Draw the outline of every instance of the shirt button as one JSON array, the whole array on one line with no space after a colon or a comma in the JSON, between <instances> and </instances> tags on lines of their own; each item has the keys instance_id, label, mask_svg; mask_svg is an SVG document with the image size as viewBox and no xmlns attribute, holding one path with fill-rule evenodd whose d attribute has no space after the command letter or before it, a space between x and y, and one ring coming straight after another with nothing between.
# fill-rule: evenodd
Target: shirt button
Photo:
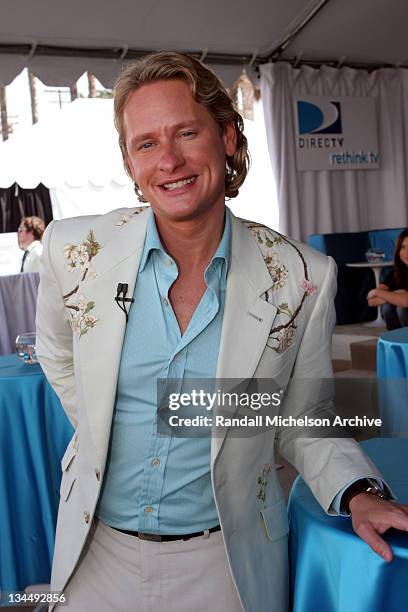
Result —
<instances>
[{"instance_id":1,"label":"shirt button","mask_svg":"<svg viewBox=\"0 0 408 612\"><path fill-rule=\"evenodd\" d=\"M97 480L99 481L101 476L101 473L99 469L97 468L95 468L95 475Z\"/></svg>"},{"instance_id":2,"label":"shirt button","mask_svg":"<svg viewBox=\"0 0 408 612\"><path fill-rule=\"evenodd\" d=\"M156 458L154 458L151 462L154 467L158 467L160 464L160 459Z\"/></svg>"},{"instance_id":3,"label":"shirt button","mask_svg":"<svg viewBox=\"0 0 408 612\"><path fill-rule=\"evenodd\" d=\"M145 508L145 512L148 513L154 512L153 511L153 510L152 506L148 506Z\"/></svg>"},{"instance_id":4,"label":"shirt button","mask_svg":"<svg viewBox=\"0 0 408 612\"><path fill-rule=\"evenodd\" d=\"M167 307L169 303L168 301L165 297L161 298L163 299L163 302Z\"/></svg>"},{"instance_id":5,"label":"shirt button","mask_svg":"<svg viewBox=\"0 0 408 612\"><path fill-rule=\"evenodd\" d=\"M174 357L173 359L174 361L179 359L180 357L180 353L177 353Z\"/></svg>"},{"instance_id":6,"label":"shirt button","mask_svg":"<svg viewBox=\"0 0 408 612\"><path fill-rule=\"evenodd\" d=\"M165 265L170 266L173 264L172 260L168 259L165 260Z\"/></svg>"},{"instance_id":7,"label":"shirt button","mask_svg":"<svg viewBox=\"0 0 408 612\"><path fill-rule=\"evenodd\" d=\"M84 519L86 523L89 523L90 519L90 513L88 511L84 511L83 516L84 514Z\"/></svg>"}]
</instances>

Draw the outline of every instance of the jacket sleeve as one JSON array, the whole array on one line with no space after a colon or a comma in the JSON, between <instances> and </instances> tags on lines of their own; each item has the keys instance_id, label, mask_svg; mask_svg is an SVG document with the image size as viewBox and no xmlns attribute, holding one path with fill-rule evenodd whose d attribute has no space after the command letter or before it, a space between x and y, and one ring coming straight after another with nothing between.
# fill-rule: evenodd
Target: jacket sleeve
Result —
<instances>
[{"instance_id":1,"label":"jacket sleeve","mask_svg":"<svg viewBox=\"0 0 408 612\"><path fill-rule=\"evenodd\" d=\"M285 400L282 412L284 417L292 416L296 418L305 416L316 417L322 416L334 418L335 410L333 403L334 389L331 355L332 336L335 320L334 299L336 291L336 265L332 259L328 258L325 274L319 290L319 294L306 326L296 359L291 379L285 391ZM309 437L307 429L303 432L293 427L281 428L278 434L278 450L300 473L325 511L334 514L332 503L342 488L355 479L369 477L384 480L375 466L352 438L336 438L324 437Z\"/></svg>"},{"instance_id":2,"label":"jacket sleeve","mask_svg":"<svg viewBox=\"0 0 408 612\"><path fill-rule=\"evenodd\" d=\"M66 413L75 428L77 424L76 394L75 389L73 352L73 336L69 320L69 316L64 305L62 291L60 287L53 266L52 247L57 222L53 221L47 228L43 238L43 248L36 316L36 352L42 368L49 382L57 394Z\"/></svg>"}]
</instances>

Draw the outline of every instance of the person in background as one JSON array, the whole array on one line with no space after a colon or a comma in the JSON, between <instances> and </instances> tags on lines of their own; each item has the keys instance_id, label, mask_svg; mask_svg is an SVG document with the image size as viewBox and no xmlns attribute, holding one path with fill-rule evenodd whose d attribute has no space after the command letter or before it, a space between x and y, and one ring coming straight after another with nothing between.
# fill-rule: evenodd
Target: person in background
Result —
<instances>
[{"instance_id":1,"label":"person in background","mask_svg":"<svg viewBox=\"0 0 408 612\"><path fill-rule=\"evenodd\" d=\"M386 324L387 329L391 330L406 326L408 326L408 227L402 231L397 240L394 255L394 264L391 270L383 282L377 288L370 291L367 296L369 306L381 306L381 312Z\"/></svg>"},{"instance_id":2,"label":"person in background","mask_svg":"<svg viewBox=\"0 0 408 612\"><path fill-rule=\"evenodd\" d=\"M23 217L18 229L18 240L19 248L23 250L24 252L21 264L20 272L38 272L40 269L40 265L42 250L42 243L41 245L42 236L45 230L45 224L43 220L36 216Z\"/></svg>"}]
</instances>

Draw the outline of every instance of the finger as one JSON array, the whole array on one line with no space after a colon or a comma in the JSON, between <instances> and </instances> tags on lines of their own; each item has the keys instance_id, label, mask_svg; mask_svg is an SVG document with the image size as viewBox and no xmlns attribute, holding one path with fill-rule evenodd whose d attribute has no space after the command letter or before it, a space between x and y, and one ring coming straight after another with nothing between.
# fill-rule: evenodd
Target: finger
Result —
<instances>
[{"instance_id":1,"label":"finger","mask_svg":"<svg viewBox=\"0 0 408 612\"><path fill-rule=\"evenodd\" d=\"M383 558L386 562L391 562L393 558L393 553L391 548L388 544L374 529L370 524L366 523L361 523L356 531L359 536L371 547L373 551Z\"/></svg>"},{"instance_id":2,"label":"finger","mask_svg":"<svg viewBox=\"0 0 408 612\"><path fill-rule=\"evenodd\" d=\"M383 517L382 522L386 528L394 528L403 531L408 531L408 507L403 508L400 506L394 506L392 513L387 513L387 515Z\"/></svg>"},{"instance_id":3,"label":"finger","mask_svg":"<svg viewBox=\"0 0 408 612\"><path fill-rule=\"evenodd\" d=\"M403 510L406 515L408 515L408 505L404 504L398 504L398 507Z\"/></svg>"}]
</instances>

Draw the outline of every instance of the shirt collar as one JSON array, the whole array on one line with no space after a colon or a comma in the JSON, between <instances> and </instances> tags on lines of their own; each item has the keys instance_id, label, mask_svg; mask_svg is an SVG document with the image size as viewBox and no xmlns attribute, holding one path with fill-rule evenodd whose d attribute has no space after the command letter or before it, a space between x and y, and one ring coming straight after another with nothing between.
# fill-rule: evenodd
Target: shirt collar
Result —
<instances>
[{"instance_id":1,"label":"shirt collar","mask_svg":"<svg viewBox=\"0 0 408 612\"><path fill-rule=\"evenodd\" d=\"M165 251L161 243L160 238L158 233L154 215L152 210L150 210L144 247L140 263L139 271L142 272L148 261L151 251L156 250L160 250L165 255Z\"/></svg>"},{"instance_id":2,"label":"shirt collar","mask_svg":"<svg viewBox=\"0 0 408 612\"><path fill-rule=\"evenodd\" d=\"M144 247L140 263L139 272L143 271L149 258L150 254L153 250L158 250L168 256L161 243L156 224L154 215L152 209L150 211ZM229 208L225 207L225 220L224 231L220 242L210 264L216 259L224 259L228 268L230 255L231 233L231 221Z\"/></svg>"},{"instance_id":3,"label":"shirt collar","mask_svg":"<svg viewBox=\"0 0 408 612\"><path fill-rule=\"evenodd\" d=\"M230 255L231 233L231 221L229 208L225 207L225 222L223 234L221 240L215 253L212 259L213 262L217 258L224 259L228 267Z\"/></svg>"},{"instance_id":4,"label":"shirt collar","mask_svg":"<svg viewBox=\"0 0 408 612\"><path fill-rule=\"evenodd\" d=\"M36 240L35 240L31 242L25 250L25 251L29 252L39 244L40 244L40 241Z\"/></svg>"}]
</instances>

